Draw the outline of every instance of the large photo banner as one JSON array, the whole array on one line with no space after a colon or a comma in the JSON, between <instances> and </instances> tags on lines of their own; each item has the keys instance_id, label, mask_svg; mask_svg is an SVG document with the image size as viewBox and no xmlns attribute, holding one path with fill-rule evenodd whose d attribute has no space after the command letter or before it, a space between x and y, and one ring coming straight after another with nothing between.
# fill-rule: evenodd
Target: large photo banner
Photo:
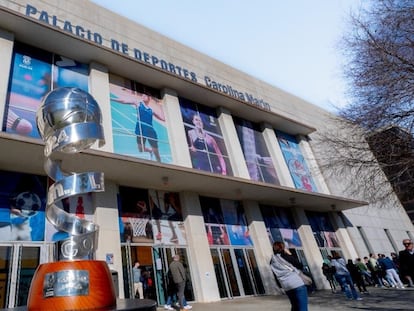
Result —
<instances>
[{"instance_id":1,"label":"large photo banner","mask_svg":"<svg viewBox=\"0 0 414 311\"><path fill-rule=\"evenodd\" d=\"M0 241L43 241L45 229L45 211L47 187L47 182L46 177L34 175L4 171L0 171Z\"/></svg>"},{"instance_id":2,"label":"large photo banner","mask_svg":"<svg viewBox=\"0 0 414 311\"><path fill-rule=\"evenodd\" d=\"M36 113L42 99L51 90L63 86L77 87L88 92L88 75L89 67L65 57L49 53L45 51L18 43L16 42L13 57L12 68L8 96L3 124L3 129L7 132L15 133L36 138L40 138L37 128L36 121Z\"/></svg>"},{"instance_id":3,"label":"large photo banner","mask_svg":"<svg viewBox=\"0 0 414 311\"><path fill-rule=\"evenodd\" d=\"M295 137L285 133L278 131L276 131L277 138L285 160L296 188L298 189L310 191L317 192L317 189L305 159L299 147L299 145Z\"/></svg>"},{"instance_id":4,"label":"large photo banner","mask_svg":"<svg viewBox=\"0 0 414 311\"><path fill-rule=\"evenodd\" d=\"M113 75L110 75L110 91L113 141L115 153L166 163L172 163L172 159L169 141L165 114L162 100L153 96L148 92L139 92L134 81Z\"/></svg>"},{"instance_id":5,"label":"large photo banner","mask_svg":"<svg viewBox=\"0 0 414 311\"><path fill-rule=\"evenodd\" d=\"M241 202L230 200L221 200L214 198L204 197L200 197L200 202L204 220L207 237L209 245L223 245L252 246L253 244L250 235L244 209Z\"/></svg>"},{"instance_id":6,"label":"large photo banner","mask_svg":"<svg viewBox=\"0 0 414 311\"><path fill-rule=\"evenodd\" d=\"M170 192L165 192L150 190L149 193L150 197L151 213L154 238L154 244L173 245L186 245L187 241L185 233L181 205L178 193Z\"/></svg>"},{"instance_id":7,"label":"large photo banner","mask_svg":"<svg viewBox=\"0 0 414 311\"><path fill-rule=\"evenodd\" d=\"M328 214L326 213L311 212L307 211L306 214L310 224L316 241L319 247L335 248L339 247L339 242L332 224L329 219Z\"/></svg>"},{"instance_id":8,"label":"large photo banner","mask_svg":"<svg viewBox=\"0 0 414 311\"><path fill-rule=\"evenodd\" d=\"M217 116L214 109L204 106L179 97L180 106L187 138L188 145L193 168L200 170L231 176L233 174L221 130L217 120Z\"/></svg>"},{"instance_id":9,"label":"large photo banner","mask_svg":"<svg viewBox=\"0 0 414 311\"><path fill-rule=\"evenodd\" d=\"M121 242L129 242L133 243L142 242L153 242L154 238L153 229L150 212L150 199L148 195L148 190L144 189L131 188L127 187L120 187L119 192L119 200L118 205L120 218L119 219Z\"/></svg>"},{"instance_id":10,"label":"large photo banner","mask_svg":"<svg viewBox=\"0 0 414 311\"><path fill-rule=\"evenodd\" d=\"M119 214L120 236L121 242L139 243L148 242L156 244L171 245L187 245L187 240L183 220L181 204L178 193L172 192L166 192L126 187L120 187L119 192Z\"/></svg>"},{"instance_id":11,"label":"large photo banner","mask_svg":"<svg viewBox=\"0 0 414 311\"><path fill-rule=\"evenodd\" d=\"M301 247L302 243L296 226L291 212L285 208L273 207L275 206L260 205L260 208L271 243L278 241L283 241L287 248L292 248Z\"/></svg>"},{"instance_id":12,"label":"large photo banner","mask_svg":"<svg viewBox=\"0 0 414 311\"><path fill-rule=\"evenodd\" d=\"M248 170L251 179L255 181L260 181L275 184L280 184L276 171L274 167L269 153L265 143L264 137L257 124L239 118L233 117L238 137L241 145Z\"/></svg>"}]
</instances>

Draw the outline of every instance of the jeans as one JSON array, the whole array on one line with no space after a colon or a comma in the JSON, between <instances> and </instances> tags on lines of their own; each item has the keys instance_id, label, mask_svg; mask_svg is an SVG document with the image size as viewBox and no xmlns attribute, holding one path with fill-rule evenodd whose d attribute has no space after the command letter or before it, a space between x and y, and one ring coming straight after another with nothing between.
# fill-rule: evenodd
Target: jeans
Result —
<instances>
[{"instance_id":1,"label":"jeans","mask_svg":"<svg viewBox=\"0 0 414 311\"><path fill-rule=\"evenodd\" d=\"M305 285L298 287L297 288L286 291L286 295L287 295L290 301L291 305L291 311L308 311L308 301L307 288Z\"/></svg>"},{"instance_id":2,"label":"jeans","mask_svg":"<svg viewBox=\"0 0 414 311\"><path fill-rule=\"evenodd\" d=\"M355 288L350 274L337 274L336 272L335 277L340 285L345 291L347 298L352 299L357 299L360 297L359 296Z\"/></svg>"}]
</instances>

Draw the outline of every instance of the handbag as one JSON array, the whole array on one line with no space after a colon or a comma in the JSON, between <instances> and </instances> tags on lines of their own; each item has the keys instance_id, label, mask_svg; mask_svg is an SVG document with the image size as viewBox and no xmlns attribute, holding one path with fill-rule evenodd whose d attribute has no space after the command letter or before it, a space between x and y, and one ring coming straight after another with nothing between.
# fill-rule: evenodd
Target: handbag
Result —
<instances>
[{"instance_id":1,"label":"handbag","mask_svg":"<svg viewBox=\"0 0 414 311\"><path fill-rule=\"evenodd\" d=\"M312 285L313 282L312 279L301 271L299 270L297 270L299 275L303 281L306 286L308 286Z\"/></svg>"}]
</instances>

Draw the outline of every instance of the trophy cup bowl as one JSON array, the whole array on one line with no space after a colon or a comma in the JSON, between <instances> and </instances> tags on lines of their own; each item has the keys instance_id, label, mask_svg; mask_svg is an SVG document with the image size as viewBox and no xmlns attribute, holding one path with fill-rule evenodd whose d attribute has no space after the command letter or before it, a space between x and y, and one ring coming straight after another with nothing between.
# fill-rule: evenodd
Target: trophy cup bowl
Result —
<instances>
[{"instance_id":1,"label":"trophy cup bowl","mask_svg":"<svg viewBox=\"0 0 414 311\"><path fill-rule=\"evenodd\" d=\"M66 153L76 153L89 148L98 141L100 146L104 144L101 112L97 103L90 94L77 88L58 88L48 93L43 100L37 112L36 119L39 132L45 143L45 172L55 181L48 191L46 211L46 217L55 227L59 231L66 233L67 238L56 242L57 257L59 261L39 265L33 277L29 293L27 306L29 311L46 310L50 311L77 310L103 310L112 309L116 304L116 298L112 278L108 267L105 261L93 260L97 244L98 226L90 221L78 217L65 211L59 207L59 202L64 199L73 196L87 193L104 191L103 173L92 172L80 173L66 173L61 170L59 161L52 159L53 154L61 152Z\"/></svg>"}]
</instances>

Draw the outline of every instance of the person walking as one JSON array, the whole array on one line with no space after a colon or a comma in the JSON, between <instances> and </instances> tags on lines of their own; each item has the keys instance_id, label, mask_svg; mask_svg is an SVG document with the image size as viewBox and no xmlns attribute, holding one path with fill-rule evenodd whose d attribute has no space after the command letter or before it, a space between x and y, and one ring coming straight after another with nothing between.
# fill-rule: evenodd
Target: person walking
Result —
<instances>
[{"instance_id":1,"label":"person walking","mask_svg":"<svg viewBox=\"0 0 414 311\"><path fill-rule=\"evenodd\" d=\"M273 242L273 248L274 254L271 259L270 264L272 270L289 299L291 306L291 311L308 311L308 299L307 288L299 274L300 271L292 264L283 258L282 255L283 249L279 246L284 242Z\"/></svg>"},{"instance_id":2,"label":"person walking","mask_svg":"<svg viewBox=\"0 0 414 311\"><path fill-rule=\"evenodd\" d=\"M329 282L332 293L336 293L336 287L334 277L334 270L331 265L326 262L323 262L321 269L322 269L322 272L328 281Z\"/></svg>"},{"instance_id":3,"label":"person walking","mask_svg":"<svg viewBox=\"0 0 414 311\"><path fill-rule=\"evenodd\" d=\"M368 293L366 286L364 282L362 274L360 270L356 264L355 265L351 259L348 259L346 266L351 275L351 277L353 281L357 286L361 294L362 293Z\"/></svg>"},{"instance_id":4,"label":"person walking","mask_svg":"<svg viewBox=\"0 0 414 311\"><path fill-rule=\"evenodd\" d=\"M404 281L407 281L408 285L408 287L414 287L413 280L414 282L414 257L413 242L409 239L404 239L403 242L405 249L400 251L399 254L400 274Z\"/></svg>"},{"instance_id":5,"label":"person walking","mask_svg":"<svg viewBox=\"0 0 414 311\"><path fill-rule=\"evenodd\" d=\"M380 271L378 267L376 256L374 253L370 253L369 255L369 259L368 257L364 257L364 259L369 270L372 278L375 283L375 287L380 287L380 288L384 287L384 283L382 279Z\"/></svg>"},{"instance_id":6,"label":"person walking","mask_svg":"<svg viewBox=\"0 0 414 311\"><path fill-rule=\"evenodd\" d=\"M333 258L331 261L332 266L336 268L335 277L339 284L343 288L348 299L361 300L363 299L359 295L356 290L350 273L346 266L345 260L336 252L334 250L332 253Z\"/></svg>"},{"instance_id":7,"label":"person walking","mask_svg":"<svg viewBox=\"0 0 414 311\"><path fill-rule=\"evenodd\" d=\"M378 263L385 272L386 274L386 279L388 283L389 283L391 287L398 287L396 288L404 289L404 287L397 272L395 268L394 262L388 257L387 258L384 254L380 254L379 256Z\"/></svg>"},{"instance_id":8,"label":"person walking","mask_svg":"<svg viewBox=\"0 0 414 311\"><path fill-rule=\"evenodd\" d=\"M177 291L178 300L179 302L179 306L182 311L186 310L184 300L184 293L186 281L187 280L186 276L186 272L184 267L180 260L180 255L176 254L173 257L173 261L169 264L169 269L171 273L172 279Z\"/></svg>"},{"instance_id":9,"label":"person walking","mask_svg":"<svg viewBox=\"0 0 414 311\"><path fill-rule=\"evenodd\" d=\"M361 259L362 258L356 258L356 260L355 264L358 268L361 273L361 274L366 285L374 285L374 283L371 277L371 274L367 266Z\"/></svg>"},{"instance_id":10,"label":"person walking","mask_svg":"<svg viewBox=\"0 0 414 311\"><path fill-rule=\"evenodd\" d=\"M143 299L144 298L143 289L143 284L141 278L141 274L140 263L137 261L134 262L133 271L134 291L134 295L135 297L139 296L139 299Z\"/></svg>"},{"instance_id":11,"label":"person walking","mask_svg":"<svg viewBox=\"0 0 414 311\"><path fill-rule=\"evenodd\" d=\"M175 310L172 305L173 305L173 302L179 305L179 302L177 296L177 290L173 279L172 274L170 269L168 269L166 276L167 296L166 302L164 306L164 309L169 310ZM192 306L188 304L184 295L183 306L184 304L184 309L188 310L192 310Z\"/></svg>"}]
</instances>

